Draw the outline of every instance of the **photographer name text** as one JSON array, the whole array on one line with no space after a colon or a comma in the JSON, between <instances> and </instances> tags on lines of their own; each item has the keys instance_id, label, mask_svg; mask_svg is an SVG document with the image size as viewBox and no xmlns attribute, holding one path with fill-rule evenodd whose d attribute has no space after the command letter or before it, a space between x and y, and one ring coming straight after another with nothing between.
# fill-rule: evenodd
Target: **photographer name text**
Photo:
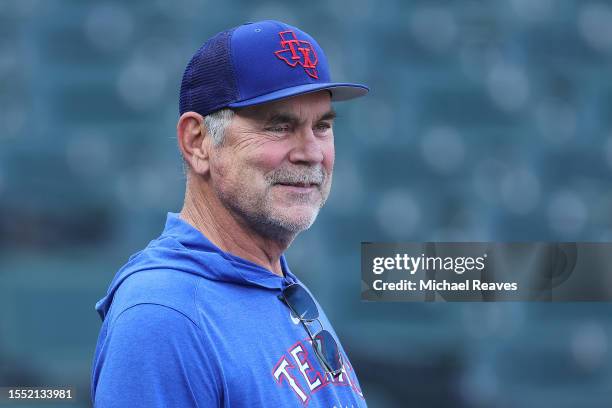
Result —
<instances>
[{"instance_id":1,"label":"photographer name text","mask_svg":"<svg viewBox=\"0 0 612 408\"><path fill-rule=\"evenodd\" d=\"M419 272L454 272L457 276L472 272L479 273L486 268L487 253L477 257L441 257L421 255L416 257L405 254L397 254L392 257L379 257L373 258L372 267L372 274L379 275L389 271L403 271L412 276ZM394 282L388 282L378 278L372 282L372 288L377 291L508 291L518 291L518 284L514 282L489 282L478 279L471 279L466 275L466 280L459 282L453 280L419 279L418 282L404 279Z\"/></svg>"}]
</instances>

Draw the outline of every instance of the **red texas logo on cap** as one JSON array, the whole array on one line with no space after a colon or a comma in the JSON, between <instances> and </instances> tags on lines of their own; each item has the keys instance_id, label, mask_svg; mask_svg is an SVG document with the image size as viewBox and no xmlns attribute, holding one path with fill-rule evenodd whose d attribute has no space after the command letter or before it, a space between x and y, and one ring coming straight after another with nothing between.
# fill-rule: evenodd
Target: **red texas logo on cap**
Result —
<instances>
[{"instance_id":1,"label":"red texas logo on cap","mask_svg":"<svg viewBox=\"0 0 612 408\"><path fill-rule=\"evenodd\" d=\"M280 43L283 49L281 50L275 51L275 55L292 67L296 67L298 64L303 67L305 72L312 78L318 79L318 74L316 68L318 58L315 51L310 42L297 39L295 34L292 30L279 32L281 39Z\"/></svg>"}]
</instances>

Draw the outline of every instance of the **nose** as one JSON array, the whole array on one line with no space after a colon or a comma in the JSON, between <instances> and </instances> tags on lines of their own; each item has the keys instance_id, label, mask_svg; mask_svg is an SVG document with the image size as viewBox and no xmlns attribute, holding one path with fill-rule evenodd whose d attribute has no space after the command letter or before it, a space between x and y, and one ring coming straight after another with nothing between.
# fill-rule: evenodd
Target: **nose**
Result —
<instances>
[{"instance_id":1,"label":"nose","mask_svg":"<svg viewBox=\"0 0 612 408\"><path fill-rule=\"evenodd\" d=\"M311 129L304 129L299 135L294 146L289 155L289 159L291 162L305 164L317 164L322 162L324 158L323 150L321 144L322 142L315 135Z\"/></svg>"}]
</instances>

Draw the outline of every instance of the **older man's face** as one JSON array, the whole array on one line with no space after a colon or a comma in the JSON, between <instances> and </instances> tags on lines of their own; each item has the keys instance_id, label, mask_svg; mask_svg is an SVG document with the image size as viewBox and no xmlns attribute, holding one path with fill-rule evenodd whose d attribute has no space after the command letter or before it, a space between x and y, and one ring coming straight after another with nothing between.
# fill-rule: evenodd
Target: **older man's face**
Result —
<instances>
[{"instance_id":1,"label":"older man's face","mask_svg":"<svg viewBox=\"0 0 612 408\"><path fill-rule=\"evenodd\" d=\"M293 236L297 233L310 227L327 198L331 185L334 157L333 119L334 113L331 107L330 94L326 91L320 91L266 104L245 108L238 111L226 132L224 143L215 149L211 158L211 183L222 204L251 228L266 236L280 239Z\"/></svg>"}]
</instances>

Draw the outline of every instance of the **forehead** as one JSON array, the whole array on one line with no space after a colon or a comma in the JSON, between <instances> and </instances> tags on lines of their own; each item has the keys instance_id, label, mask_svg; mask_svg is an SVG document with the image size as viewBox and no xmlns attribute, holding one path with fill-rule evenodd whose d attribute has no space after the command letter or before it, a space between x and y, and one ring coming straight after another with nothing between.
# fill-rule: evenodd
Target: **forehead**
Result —
<instances>
[{"instance_id":1,"label":"forehead","mask_svg":"<svg viewBox=\"0 0 612 408\"><path fill-rule=\"evenodd\" d=\"M279 113L287 113L302 119L316 119L328 113L331 109L331 96L328 90L323 90L267 103L243 108L236 110L237 115L247 118L261 120L265 120L270 118Z\"/></svg>"}]
</instances>

